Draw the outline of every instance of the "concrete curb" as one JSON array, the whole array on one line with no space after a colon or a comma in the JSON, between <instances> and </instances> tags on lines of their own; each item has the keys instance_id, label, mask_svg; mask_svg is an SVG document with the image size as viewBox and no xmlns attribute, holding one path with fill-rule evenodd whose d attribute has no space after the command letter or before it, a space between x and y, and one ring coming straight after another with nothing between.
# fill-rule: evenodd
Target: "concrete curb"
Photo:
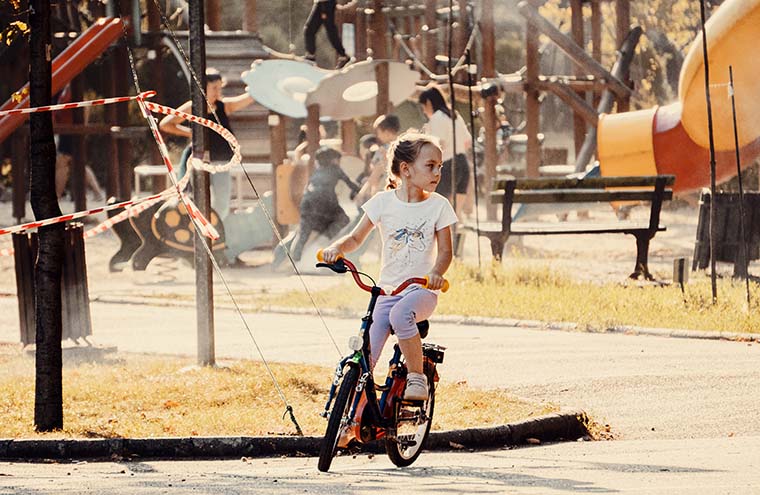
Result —
<instances>
[{"instance_id":1,"label":"concrete curb","mask_svg":"<svg viewBox=\"0 0 760 495\"><path fill-rule=\"evenodd\" d=\"M321 437L173 437L133 439L126 438L37 440L11 439L0 440L0 460L81 459L106 459L135 457L176 459L185 458L221 458L289 456L318 456ZM526 443L528 439L535 439L545 442L577 439L587 434L585 413L581 411L570 411L538 417L511 424L488 428L479 428L430 433L425 450L478 449L520 445ZM374 442L364 447L363 451L376 452L385 450L381 442Z\"/></svg>"},{"instance_id":2,"label":"concrete curb","mask_svg":"<svg viewBox=\"0 0 760 495\"><path fill-rule=\"evenodd\" d=\"M627 325L613 326L602 329L596 329L571 322L550 322L535 320L528 320L474 316L452 315L436 315L431 318L431 322L480 326L490 326L497 327L508 326L540 330L569 331L595 333L609 333L631 335L641 335L676 338L684 338L710 340L725 340L755 342L760 342L760 334L750 333L681 329L655 328ZM146 297L132 296L121 297L100 296L92 298L92 302L99 302L115 304L145 304L159 306L180 306L195 307L193 303L188 301L164 301ZM312 308L297 308L274 306L267 306L257 311L264 313L296 315L311 315L316 316L317 312ZM340 310L328 308L320 309L321 316L346 319L357 319L363 317L365 313L349 310ZM216 308L227 309L235 309L231 304L217 304ZM251 311L251 309L242 308L243 311Z\"/></svg>"}]
</instances>

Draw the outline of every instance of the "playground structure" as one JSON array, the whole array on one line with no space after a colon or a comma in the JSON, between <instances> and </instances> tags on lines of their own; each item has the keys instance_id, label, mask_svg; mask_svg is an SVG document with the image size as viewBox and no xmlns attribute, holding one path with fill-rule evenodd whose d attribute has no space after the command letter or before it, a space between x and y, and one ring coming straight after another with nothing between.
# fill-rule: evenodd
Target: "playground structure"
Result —
<instances>
[{"instance_id":1,"label":"playground structure","mask_svg":"<svg viewBox=\"0 0 760 495\"><path fill-rule=\"evenodd\" d=\"M599 127L599 157L602 173L608 175L676 174L675 191L685 192L698 189L709 183L709 140L707 136L703 46L699 36L690 47L680 74L678 101L665 106L614 115L601 116ZM760 38L760 0L728 0L711 16L706 25L711 80L716 158L716 181L720 182L735 176L737 169L732 122L731 104L728 92L729 66L733 67L735 78L734 86L738 101L737 112L738 144L744 166L750 165L760 154L760 126L758 103L754 96L760 89L760 69L755 61L752 47Z\"/></svg>"},{"instance_id":2,"label":"playground structure","mask_svg":"<svg viewBox=\"0 0 760 495\"><path fill-rule=\"evenodd\" d=\"M582 0L571 0L571 36L567 36L539 13L534 2L520 2L519 11L526 21L526 66L516 74L498 74L495 69L494 1L484 0L476 4L460 0L451 14L456 20L451 30L454 60L465 50L475 28L480 46L479 83L472 88L458 82L454 86L454 97L461 101L471 89L480 107L485 135L484 178L488 182L497 177L496 135L497 123L495 108L500 92L525 94L525 176L535 177L541 174L540 105L542 93L553 93L572 109L574 116L574 142L576 155L591 155L596 144L593 129L599 125L598 154L604 175L668 173L677 175L676 191L690 190L706 184L706 167L698 167L706 155L699 91L700 43L694 43L682 71L680 102L657 109L628 113L631 86L624 61L610 71L601 66L601 0L591 1L591 18L584 20ZM410 63L419 73L418 88L431 81L442 83L447 79L440 60L449 33L447 5L435 0L425 0L424 5L402 0L359 1L355 8L339 10L338 25L353 24L353 51L358 62L371 58L371 69L359 82L374 79L374 115L388 113L397 100L391 97L391 67L395 60ZM255 182L273 191L278 211L284 192L298 186L298 182L283 188L276 181L290 178L279 169L286 161L293 116L258 104L231 117L247 162L271 162L271 172L263 172ZM221 3L212 0L208 5L207 64L218 68L229 82L229 90L242 92L244 84L239 75L250 67L251 61L281 56L258 39L255 2L246 2L240 32L219 31ZM117 124L82 125L81 114L76 124L56 129L80 137L80 156L84 134L109 135L107 194L124 199L132 194L133 173L129 166L133 151L126 139L145 134L145 129L128 126L126 108L109 106L107 117ZM734 48L756 35L760 1L727 1L707 24L714 69L721 77L730 57L740 51ZM125 33L116 17L98 20L63 50L54 63L54 91L72 80L80 97L82 90L75 76ZM155 70L168 52L181 59L188 48L161 29L162 15L155 2L147 2L146 29L129 28L104 65L104 70L128 74L124 42L154 53L143 62ZM327 98L319 96L319 84L305 98L308 150L311 157L319 145L319 118L336 111L326 111L329 95L342 94L356 84L349 69L322 80L332 83ZM541 51L537 40L542 33L575 63L578 71L571 75L542 75L539 70ZM6 139L25 118L14 116L0 120L0 140L4 139L15 163L24 163L26 130L17 130L19 139ZM760 153L752 124L753 106L746 103L739 121L745 164ZM622 48L631 37L630 0L613 0L615 7L615 44ZM355 154L358 116L367 116L366 103L360 115L339 115L342 152ZM718 146L719 180L733 175L731 152L725 125L719 129ZM739 76L738 91L751 95L758 79L747 72L749 54L734 63ZM14 166L14 217L24 217L24 169ZM118 15L127 20L141 13L139 3L122 1L121 12L92 5L95 13ZM84 190L81 179L71 181L76 209L84 209ZM111 78L108 89L113 94L128 93L128 77ZM591 54L586 53L584 26L591 25ZM86 156L75 160L74 179L81 176ZM725 100L717 105L718 122L726 121ZM157 76L151 82L160 94L168 82ZM685 158L681 155L685 143L698 151ZM25 104L9 101L3 108L17 108ZM584 170L586 162L576 160L575 170ZM589 102L591 93L600 103L595 109ZM613 100L619 113L598 115L611 110ZM154 191L163 188L162 180L154 180ZM150 162L160 163L155 149ZM292 213L284 224L297 221ZM177 32L177 39L185 39L185 33ZM632 56L635 40L627 50Z\"/></svg>"}]
</instances>

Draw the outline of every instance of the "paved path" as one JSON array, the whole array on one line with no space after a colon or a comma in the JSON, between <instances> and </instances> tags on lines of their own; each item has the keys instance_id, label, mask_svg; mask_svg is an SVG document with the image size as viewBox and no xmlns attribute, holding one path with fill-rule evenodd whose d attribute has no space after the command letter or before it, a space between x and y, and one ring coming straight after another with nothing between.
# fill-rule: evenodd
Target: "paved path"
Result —
<instances>
[{"instance_id":1,"label":"paved path","mask_svg":"<svg viewBox=\"0 0 760 495\"><path fill-rule=\"evenodd\" d=\"M240 494L391 494L532 494L631 494L664 495L756 494L760 489L760 436L711 440L687 440L579 442L510 450L454 454L426 453L411 467L397 470L385 456L338 457L333 463L333 470L328 474L318 473L315 458L264 459L217 461L151 461L61 464L0 463L0 494L82 494L91 493L121 495L180 493L225 495Z\"/></svg>"},{"instance_id":2,"label":"paved path","mask_svg":"<svg viewBox=\"0 0 760 495\"><path fill-rule=\"evenodd\" d=\"M584 409L599 421L611 424L615 433L626 439L720 438L732 435L760 435L760 401L760 344L573 332L532 330L509 327L482 327L435 323L429 340L449 347L441 372L444 381L466 380L470 385L489 388L502 387L518 395L539 401L555 401L566 407ZM195 310L190 307L163 307L143 305L92 303L93 342L99 345L116 346L122 351L195 355ZM340 355L317 317L305 315L248 314L246 319L267 360L314 363L332 367ZM216 310L216 346L219 358L258 358L250 338L238 316L232 310ZM0 341L17 341L15 298L0 298L0 313L10 316L0 321ZM326 322L341 350L345 350L348 337L358 329L356 320L327 318Z\"/></svg>"}]
</instances>

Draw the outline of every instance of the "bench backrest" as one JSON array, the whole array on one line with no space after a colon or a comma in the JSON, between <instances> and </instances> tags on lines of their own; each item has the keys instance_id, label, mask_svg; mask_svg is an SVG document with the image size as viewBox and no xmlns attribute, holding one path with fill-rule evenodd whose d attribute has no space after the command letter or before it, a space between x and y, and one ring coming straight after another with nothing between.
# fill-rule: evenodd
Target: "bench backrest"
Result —
<instances>
[{"instance_id":1,"label":"bench backrest","mask_svg":"<svg viewBox=\"0 0 760 495\"><path fill-rule=\"evenodd\" d=\"M491 193L491 202L503 204L502 228L508 232L511 224L512 203L575 203L629 201L651 201L650 228L655 230L659 225L659 218L662 201L672 199L672 186L676 180L674 175L659 175L655 176L625 176L582 178L501 179L494 181L494 187Z\"/></svg>"}]
</instances>

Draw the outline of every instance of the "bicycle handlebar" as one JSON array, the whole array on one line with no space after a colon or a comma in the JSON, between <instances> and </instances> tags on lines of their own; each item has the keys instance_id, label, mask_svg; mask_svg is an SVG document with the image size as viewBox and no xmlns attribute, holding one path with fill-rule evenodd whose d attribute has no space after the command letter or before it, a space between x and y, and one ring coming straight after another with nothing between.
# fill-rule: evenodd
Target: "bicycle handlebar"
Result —
<instances>
[{"instance_id":1,"label":"bicycle handlebar","mask_svg":"<svg viewBox=\"0 0 760 495\"><path fill-rule=\"evenodd\" d=\"M349 260L341 255L335 263L325 263L322 250L318 250L316 257L319 262L316 267L325 267L330 269L337 273L343 273L350 272L359 287L368 292L372 292L372 287L363 282L360 277L355 265ZM396 295L406 289L409 285L418 284L424 288L428 288L429 280L427 276L424 277L416 277L408 279L395 288L390 295ZM447 292L450 287L449 281L444 279L444 283L441 289L442 292ZM389 295L382 289L380 289L380 295Z\"/></svg>"}]
</instances>

